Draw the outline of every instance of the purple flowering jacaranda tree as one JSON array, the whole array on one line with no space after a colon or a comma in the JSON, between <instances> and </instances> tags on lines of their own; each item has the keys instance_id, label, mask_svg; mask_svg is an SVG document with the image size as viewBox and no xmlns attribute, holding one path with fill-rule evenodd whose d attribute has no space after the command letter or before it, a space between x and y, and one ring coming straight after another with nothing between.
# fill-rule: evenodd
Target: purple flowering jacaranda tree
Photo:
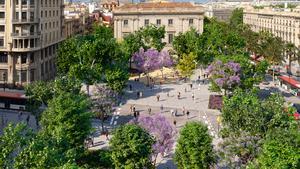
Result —
<instances>
[{"instance_id":1,"label":"purple flowering jacaranda tree","mask_svg":"<svg viewBox=\"0 0 300 169\"><path fill-rule=\"evenodd\" d=\"M177 132L176 128L163 116L158 114L156 114L152 116L140 116L137 120L131 121L139 125L146 130L155 138L156 142L152 145L153 152L152 156L153 160L153 164L155 165L157 157L160 153L163 156L171 152L173 146L175 142L175 136Z\"/></svg>"},{"instance_id":2,"label":"purple flowering jacaranda tree","mask_svg":"<svg viewBox=\"0 0 300 169\"><path fill-rule=\"evenodd\" d=\"M137 67L140 72L144 72L147 76L147 84L149 84L149 72L153 71L154 70L161 69L161 71L163 67L169 67L173 65L173 61L168 52L166 51L164 51L160 52L155 49L148 49L146 52L142 47L139 51L133 54L133 61Z\"/></svg>"},{"instance_id":3,"label":"purple flowering jacaranda tree","mask_svg":"<svg viewBox=\"0 0 300 169\"><path fill-rule=\"evenodd\" d=\"M162 51L160 52L159 61L159 65L162 75L162 79L163 77L163 68L166 67L170 67L174 65L174 63L172 57L170 56L168 51Z\"/></svg>"},{"instance_id":4,"label":"purple flowering jacaranda tree","mask_svg":"<svg viewBox=\"0 0 300 169\"><path fill-rule=\"evenodd\" d=\"M232 61L226 62L228 63L223 63L222 61L218 60L216 61L215 61L211 64L208 67L206 71L209 76L209 77L211 84L210 89L213 91L217 92L221 92L223 88L224 92L225 90L225 96L228 90L232 90L237 86L240 84L240 74L241 68L239 63L236 63Z\"/></svg>"}]
</instances>

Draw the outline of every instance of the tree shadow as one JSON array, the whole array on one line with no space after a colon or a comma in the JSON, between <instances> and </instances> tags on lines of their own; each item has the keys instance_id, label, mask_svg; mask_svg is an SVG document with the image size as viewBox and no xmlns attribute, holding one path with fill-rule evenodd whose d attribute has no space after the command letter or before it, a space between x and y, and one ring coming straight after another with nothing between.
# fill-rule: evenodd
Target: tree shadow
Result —
<instances>
[{"instance_id":1,"label":"tree shadow","mask_svg":"<svg viewBox=\"0 0 300 169\"><path fill-rule=\"evenodd\" d=\"M158 164L156 168L159 169L177 169L177 168L172 159L169 159L163 163Z\"/></svg>"}]
</instances>

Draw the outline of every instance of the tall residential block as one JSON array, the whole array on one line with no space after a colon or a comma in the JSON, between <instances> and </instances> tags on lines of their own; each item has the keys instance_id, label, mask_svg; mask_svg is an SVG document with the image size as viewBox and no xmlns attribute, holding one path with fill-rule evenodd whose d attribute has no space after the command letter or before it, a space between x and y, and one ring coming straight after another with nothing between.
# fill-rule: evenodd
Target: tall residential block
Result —
<instances>
[{"instance_id":1,"label":"tall residential block","mask_svg":"<svg viewBox=\"0 0 300 169\"><path fill-rule=\"evenodd\" d=\"M198 32L201 33L203 32L204 8L191 3L167 2L158 2L156 3L151 2L147 3L131 4L126 4L116 8L113 12L114 26L114 34L115 38L120 40L124 38L128 34L138 30L143 27L151 24L159 26L164 26L166 31L165 39L162 40L167 43L167 47L170 47L175 35L181 32L185 32L193 28Z\"/></svg>"},{"instance_id":2,"label":"tall residential block","mask_svg":"<svg viewBox=\"0 0 300 169\"><path fill-rule=\"evenodd\" d=\"M47 80L53 78L55 74L55 62L56 50L58 47L58 43L62 41L64 37L63 33L64 19L64 5L63 0L0 0L0 83L5 83L12 86L22 86L33 81L40 80Z\"/></svg>"}]
</instances>

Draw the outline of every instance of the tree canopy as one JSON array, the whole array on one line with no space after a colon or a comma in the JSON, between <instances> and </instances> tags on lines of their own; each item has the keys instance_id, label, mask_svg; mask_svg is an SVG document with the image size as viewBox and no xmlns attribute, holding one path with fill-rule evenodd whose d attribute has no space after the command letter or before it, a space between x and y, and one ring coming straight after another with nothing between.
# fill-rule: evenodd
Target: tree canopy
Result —
<instances>
[{"instance_id":1,"label":"tree canopy","mask_svg":"<svg viewBox=\"0 0 300 169\"><path fill-rule=\"evenodd\" d=\"M152 147L154 140L152 136L144 129L136 125L130 124L126 124L115 129L113 136L110 141L110 143L112 154L112 158L114 165L116 169L133 169L148 168L152 168L151 159Z\"/></svg>"},{"instance_id":2,"label":"tree canopy","mask_svg":"<svg viewBox=\"0 0 300 169\"><path fill-rule=\"evenodd\" d=\"M212 146L212 139L208 132L208 130L207 126L203 125L202 123L196 122L189 122L181 129L179 139L178 139L175 151L175 160L178 167L179 168L183 169L198 168L210 168L210 167L215 161L214 154Z\"/></svg>"}]
</instances>

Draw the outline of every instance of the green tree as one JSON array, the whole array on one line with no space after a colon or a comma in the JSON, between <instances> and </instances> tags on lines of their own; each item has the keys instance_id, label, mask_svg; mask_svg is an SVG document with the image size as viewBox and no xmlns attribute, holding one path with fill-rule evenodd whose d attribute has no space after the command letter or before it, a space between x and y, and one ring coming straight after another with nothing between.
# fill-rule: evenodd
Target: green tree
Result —
<instances>
[{"instance_id":1,"label":"green tree","mask_svg":"<svg viewBox=\"0 0 300 169\"><path fill-rule=\"evenodd\" d=\"M146 49L153 48L159 50L157 51L161 51L164 47L166 44L165 42L161 42L163 41L161 40L165 38L165 27L163 26L157 26L152 24L150 25L149 25L140 29L137 33L140 33L142 40L146 47Z\"/></svg>"},{"instance_id":2,"label":"green tree","mask_svg":"<svg viewBox=\"0 0 300 169\"><path fill-rule=\"evenodd\" d=\"M268 32L260 32L260 42L259 44L260 48L259 52L273 67L274 70L274 68L275 65L281 64L284 59L284 54L283 56L284 48L284 42L278 37L273 37L275 36ZM273 70L273 81L274 81L275 77L275 73Z\"/></svg>"},{"instance_id":3,"label":"green tree","mask_svg":"<svg viewBox=\"0 0 300 169\"><path fill-rule=\"evenodd\" d=\"M269 132L266 138L263 143L262 150L257 159L251 164L249 168L265 168L284 169L282 168L296 169L300 167L300 136L299 129L295 128L288 129L278 128Z\"/></svg>"},{"instance_id":4,"label":"green tree","mask_svg":"<svg viewBox=\"0 0 300 169\"><path fill-rule=\"evenodd\" d=\"M193 28L188 31L183 33L179 33L178 35L174 37L174 39L172 43L173 48L176 52L180 59L183 54L196 53L198 52L198 45L197 45L200 34Z\"/></svg>"},{"instance_id":5,"label":"green tree","mask_svg":"<svg viewBox=\"0 0 300 169\"><path fill-rule=\"evenodd\" d=\"M65 42L59 50L57 58L57 63L58 67L62 67L60 73L63 75L69 75L78 79L82 82L87 84L87 88L90 85L101 82L105 82L109 81L109 85L111 85L111 88L121 91L124 87L128 79L128 73L127 64L129 59L127 55L123 53L121 49L121 45L113 37L113 33L111 29L104 26L96 26L94 30L93 34L81 36L71 39ZM77 48L72 49L72 55L66 54L70 51L68 47L74 45L75 42ZM116 87L115 83L122 84L117 86ZM125 75L120 78L120 74ZM64 59L67 57L69 59ZM69 62L68 60L73 60ZM122 68L122 71L119 69Z\"/></svg>"},{"instance_id":6,"label":"green tree","mask_svg":"<svg viewBox=\"0 0 300 169\"><path fill-rule=\"evenodd\" d=\"M177 143L175 153L175 160L178 168L185 169L196 168L194 169L206 168L210 168L215 161L212 145L212 137L209 135L207 126L206 126L201 123L195 122L192 122L188 123L182 128L180 132L180 136Z\"/></svg>"},{"instance_id":7,"label":"green tree","mask_svg":"<svg viewBox=\"0 0 300 169\"><path fill-rule=\"evenodd\" d=\"M0 136L0 168L7 169L13 168L15 161L16 154L17 154L22 151L27 146L34 135L33 133L26 125L21 123L14 126L14 125L10 123L4 130L3 135Z\"/></svg>"},{"instance_id":8,"label":"green tree","mask_svg":"<svg viewBox=\"0 0 300 169\"><path fill-rule=\"evenodd\" d=\"M14 165L14 168L18 169L29 168L36 168L43 169L59 167L64 165L65 163L70 162L74 162L75 160L75 153L77 153L73 150L66 150L66 145L68 144L64 138L57 140L53 138L55 137L51 137L43 132L39 132L37 135L23 151L16 157L16 161Z\"/></svg>"},{"instance_id":9,"label":"green tree","mask_svg":"<svg viewBox=\"0 0 300 169\"><path fill-rule=\"evenodd\" d=\"M230 18L230 26L234 27L232 28L237 28L238 26L243 24L243 8L238 8L234 9Z\"/></svg>"},{"instance_id":10,"label":"green tree","mask_svg":"<svg viewBox=\"0 0 300 169\"><path fill-rule=\"evenodd\" d=\"M242 91L244 90L238 89L233 94L233 96L224 98L222 112L222 127L221 134L224 139L223 148L221 151L221 158L227 160L231 163L231 159L236 156L238 157L238 166L231 166L235 168L243 166L257 157L264 138L269 131L275 128L286 128L294 125L294 120L291 120L289 115L296 111L291 107L285 107L284 98L278 94L271 95L271 96L264 100L259 99L257 92L257 89Z\"/></svg>"},{"instance_id":11,"label":"green tree","mask_svg":"<svg viewBox=\"0 0 300 169\"><path fill-rule=\"evenodd\" d=\"M117 128L114 132L112 137L110 141L110 144L112 152L112 158L114 165L116 169L132 169L149 168L153 168L151 161L152 146L154 142L154 138L142 128L136 125L127 124Z\"/></svg>"},{"instance_id":12,"label":"green tree","mask_svg":"<svg viewBox=\"0 0 300 169\"><path fill-rule=\"evenodd\" d=\"M57 140L65 140L66 144L66 149L75 149L78 153L82 152L83 148L84 141L90 133L92 128L91 125L91 115L88 111L90 104L86 97L81 95L63 92L59 95L58 95L49 102L47 110L43 112L41 121L42 125L42 129L45 134Z\"/></svg>"},{"instance_id":13,"label":"green tree","mask_svg":"<svg viewBox=\"0 0 300 169\"><path fill-rule=\"evenodd\" d=\"M182 58L179 61L177 65L177 68L182 76L186 77L190 77L193 73L196 68L196 55L194 53L190 53L187 55L188 54L183 54Z\"/></svg>"},{"instance_id":14,"label":"green tree","mask_svg":"<svg viewBox=\"0 0 300 169\"><path fill-rule=\"evenodd\" d=\"M299 48L298 48L292 43L286 43L285 46L285 52L288 57L288 62L289 70L291 73L291 68L293 60L294 61L298 61L299 64L300 62L300 55Z\"/></svg>"}]
</instances>

